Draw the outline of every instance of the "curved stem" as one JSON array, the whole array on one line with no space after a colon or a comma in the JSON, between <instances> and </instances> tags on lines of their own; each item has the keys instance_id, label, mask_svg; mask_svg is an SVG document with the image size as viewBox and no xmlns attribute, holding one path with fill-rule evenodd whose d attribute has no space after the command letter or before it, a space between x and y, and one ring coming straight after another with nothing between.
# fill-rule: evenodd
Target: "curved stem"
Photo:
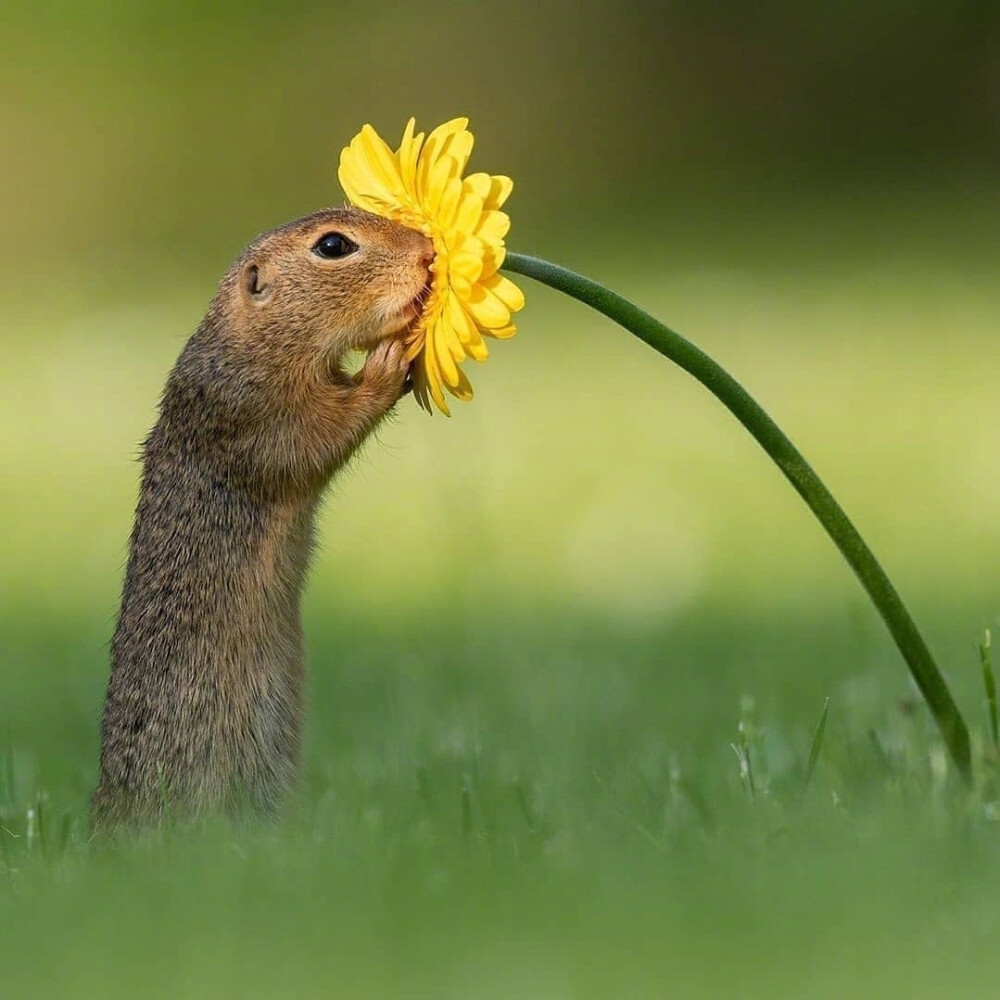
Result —
<instances>
[{"instance_id":1,"label":"curved stem","mask_svg":"<svg viewBox=\"0 0 1000 1000\"><path fill-rule=\"evenodd\" d=\"M955 765L966 783L971 780L971 756L968 729L930 652L895 588L851 521L809 464L761 406L719 365L703 351L618 294L578 274L544 260L521 254L507 253L503 269L535 279L586 304L615 321L696 378L724 404L769 455L815 515L855 573L890 631L935 719Z\"/></svg>"}]
</instances>

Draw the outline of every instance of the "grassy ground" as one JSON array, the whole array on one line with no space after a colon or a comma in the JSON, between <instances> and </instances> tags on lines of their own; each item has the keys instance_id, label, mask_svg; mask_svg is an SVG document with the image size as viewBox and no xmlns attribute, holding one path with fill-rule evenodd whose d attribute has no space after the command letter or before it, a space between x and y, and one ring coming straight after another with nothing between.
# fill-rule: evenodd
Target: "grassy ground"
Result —
<instances>
[{"instance_id":1,"label":"grassy ground","mask_svg":"<svg viewBox=\"0 0 1000 1000\"><path fill-rule=\"evenodd\" d=\"M907 693L900 666L873 629L851 639L849 620L789 625L710 617L670 628L623 632L578 617L545 615L462 630L448 643L433 628L379 629L374 621L314 632L312 700L307 776L298 814L276 833L217 830L141 844L112 855L85 845L84 810L96 752L93 725L103 658L95 630L84 622L46 623L45 635L6 640L5 658L34 673L45 692L11 718L1 786L0 943L5 991L21 996L715 996L982 995L994 980L999 881L994 766L979 759L980 786L970 798L958 788L924 713ZM807 760L825 692L831 698L828 721L811 782ZM809 673L808 691L792 677Z\"/></svg>"},{"instance_id":2,"label":"grassy ground","mask_svg":"<svg viewBox=\"0 0 1000 1000\"><path fill-rule=\"evenodd\" d=\"M989 275L942 266L932 243L881 259L780 271L694 265L667 269L637 261L590 269L683 329L744 379L828 480L911 603L975 731L977 788L962 791L900 661L845 568L777 473L700 389L598 320L533 290L520 335L474 376L481 397L447 423L406 410L331 497L307 612L311 680L305 783L295 813L278 832L208 830L107 852L86 844L85 809L96 766L96 725L136 471L132 461L164 373L210 289L133 297L93 316L73 301L24 310L8 330L0 387L6 534L0 628L0 986L6 996L197 997L986 996L998 976L1000 787L987 726L975 643L1000 610L1000 434L996 418L996 285ZM830 714L810 781L809 752L827 698Z\"/></svg>"}]
</instances>

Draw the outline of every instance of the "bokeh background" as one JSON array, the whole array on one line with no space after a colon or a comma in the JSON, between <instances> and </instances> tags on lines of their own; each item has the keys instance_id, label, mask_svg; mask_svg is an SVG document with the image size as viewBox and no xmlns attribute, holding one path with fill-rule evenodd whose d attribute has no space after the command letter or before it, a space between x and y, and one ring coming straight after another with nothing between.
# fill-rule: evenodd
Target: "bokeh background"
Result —
<instances>
[{"instance_id":1,"label":"bokeh background","mask_svg":"<svg viewBox=\"0 0 1000 1000\"><path fill-rule=\"evenodd\" d=\"M689 336L741 379L796 442L848 510L911 605L971 720L982 721L975 643L1000 614L1000 7L986 0L809 4L547 2L374 4L7 1L0 36L0 525L0 731L8 761L0 804L10 818L42 792L79 839L96 766L98 713L138 473L135 460L165 375L231 259L258 232L342 199L335 175L340 149L367 120L393 141L411 114L424 126L467 113L477 138L474 167L513 176L511 249L542 255L601 279ZM643 345L577 305L529 282L518 335L471 372L477 399L429 419L409 400L330 495L307 608L312 692L306 809L379 844L391 839L390 805L425 772L458 804L476 770L488 790L519 774L554 817L548 856L600 837L642 780L656 788L690 768L711 788L740 790L731 741L747 706L772 730L771 764L803 755L824 698L831 697L831 732L850 745L914 700L904 667L839 556L776 470L715 400ZM728 935L730 956L747 953L743 984L782 968L799 995L814 979L799 937L808 903L786 905L771 945L794 939L793 955L763 961L756 908L716 920L760 885L745 870L735 881L693 887L663 927L699 923L686 968L695 978L714 964L714 934ZM49 887L47 916L13 937L10 981L27 989L39 972L35 939L80 944L71 920L106 883L90 868L70 901ZM268 932L251 921L198 959L203 974L262 988L240 957ZM564 940L552 962L518 966L540 996L577 995L601 981L564 975L579 953ZM832 852L821 891L854 891L873 870ZM449 985L457 995L503 981L488 950ZM599 864L625 909L635 872L620 867L629 833ZM388 939L418 952L424 937L370 933L359 951L379 966ZM107 991L104 959L81 958L63 971ZM849 950L849 923L827 914L814 929ZM337 920L315 894L273 905ZM152 917L135 968L165 946ZM312 982L290 943L276 967ZM554 894L542 922L583 904ZM934 977L903 944L897 953L926 984ZM453 869L416 853L431 882ZM163 972L165 996L196 988ZM458 898L493 898L459 879ZM630 946L624 936L608 948L624 963ZM602 927L599 907L575 929ZM271 902L285 883L269 868ZM194 960L186 937L170 952Z\"/></svg>"}]
</instances>

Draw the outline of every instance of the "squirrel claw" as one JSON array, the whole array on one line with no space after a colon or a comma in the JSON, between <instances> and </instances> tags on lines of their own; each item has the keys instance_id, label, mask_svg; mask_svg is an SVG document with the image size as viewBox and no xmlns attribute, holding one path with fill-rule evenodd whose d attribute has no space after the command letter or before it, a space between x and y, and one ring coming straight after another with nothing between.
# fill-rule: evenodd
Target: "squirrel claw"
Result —
<instances>
[{"instance_id":1,"label":"squirrel claw","mask_svg":"<svg viewBox=\"0 0 1000 1000\"><path fill-rule=\"evenodd\" d=\"M394 402L404 394L409 368L405 355L405 346L399 338L387 338L376 345L369 353L360 375L360 387L373 389L380 395L384 394Z\"/></svg>"}]
</instances>

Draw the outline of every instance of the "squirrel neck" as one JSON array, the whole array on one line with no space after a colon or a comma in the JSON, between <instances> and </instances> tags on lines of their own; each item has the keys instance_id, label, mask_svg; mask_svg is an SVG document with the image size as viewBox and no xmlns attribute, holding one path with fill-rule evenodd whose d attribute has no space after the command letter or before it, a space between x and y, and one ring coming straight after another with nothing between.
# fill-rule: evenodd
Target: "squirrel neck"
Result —
<instances>
[{"instance_id":1,"label":"squirrel neck","mask_svg":"<svg viewBox=\"0 0 1000 1000\"><path fill-rule=\"evenodd\" d=\"M144 467L132 536L114 652L115 660L134 654L148 663L153 644L172 661L189 660L191 669L225 671L289 669L301 655L299 609L313 543L315 513L322 493L321 487L305 491L265 480L245 462L246 451L233 440L234 429L226 418L216 419L211 406L199 406L184 396L172 399L172 385L168 385L160 418L144 446Z\"/></svg>"}]
</instances>

